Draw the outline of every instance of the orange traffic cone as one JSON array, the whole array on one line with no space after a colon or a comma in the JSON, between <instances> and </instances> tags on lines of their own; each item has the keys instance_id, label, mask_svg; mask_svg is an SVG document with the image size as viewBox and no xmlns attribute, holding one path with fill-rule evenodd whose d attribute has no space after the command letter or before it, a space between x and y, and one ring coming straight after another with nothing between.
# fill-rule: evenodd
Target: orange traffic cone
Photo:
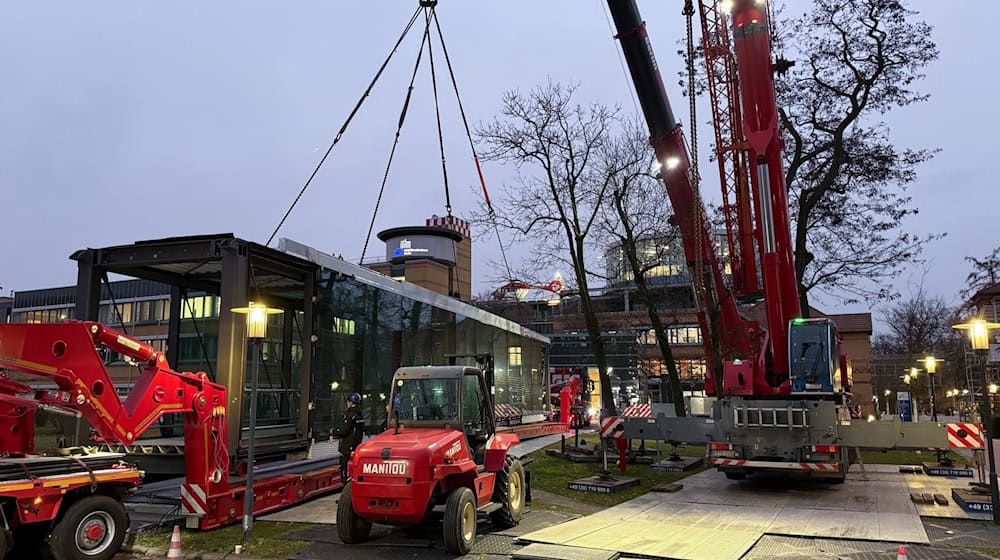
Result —
<instances>
[{"instance_id":1,"label":"orange traffic cone","mask_svg":"<svg viewBox=\"0 0 1000 560\"><path fill-rule=\"evenodd\" d=\"M907 560L907 554L905 548L901 545L898 549L897 551L896 560Z\"/></svg>"},{"instance_id":2,"label":"orange traffic cone","mask_svg":"<svg viewBox=\"0 0 1000 560\"><path fill-rule=\"evenodd\" d=\"M183 554L181 550L180 533L179 525L175 525L173 531L166 560L181 559L183 558Z\"/></svg>"}]
</instances>

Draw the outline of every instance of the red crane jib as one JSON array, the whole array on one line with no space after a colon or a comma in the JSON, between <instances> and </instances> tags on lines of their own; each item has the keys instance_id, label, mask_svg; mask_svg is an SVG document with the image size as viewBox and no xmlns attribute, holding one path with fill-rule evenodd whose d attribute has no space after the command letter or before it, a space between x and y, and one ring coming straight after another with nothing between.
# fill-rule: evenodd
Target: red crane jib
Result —
<instances>
[{"instance_id":1,"label":"red crane jib","mask_svg":"<svg viewBox=\"0 0 1000 560\"><path fill-rule=\"evenodd\" d=\"M163 354L145 343L96 322L69 321L62 323L23 324L18 323L0 324L0 368L46 377L57 385L57 391L40 390L31 395L31 388L6 377L0 378L0 414L16 407L24 414L17 416L5 414L0 417L0 451L11 453L27 453L33 451L32 439L16 441L9 435L33 423L34 411L41 404L79 412L106 441L131 444L165 413L184 413L185 462L188 482L198 484L211 494L228 487L228 448L226 424L226 392L224 386L212 382L204 372L177 372L170 369ZM98 345L114 350L138 362L143 371L123 403L97 351Z\"/></svg>"},{"instance_id":2,"label":"red crane jib","mask_svg":"<svg viewBox=\"0 0 1000 560\"><path fill-rule=\"evenodd\" d=\"M741 103L741 123L731 122L731 129L740 126L745 138L753 197L740 183L739 169L736 175L738 216L728 213L727 221L737 217L741 230L739 248L748 267L754 262L747 235L749 207L752 203L757 227L753 235L758 245L762 272L767 325L766 333L759 322L742 317L736 302L723 277L691 171L680 124L673 113L647 33L635 0L606 0L648 129L681 236L688 265L696 281L715 289L695 291L700 308L699 319L707 355L719 350L723 367L710 367L706 375L706 392L714 395L714 376L723 373L723 394L763 396L789 394L788 322L799 315L798 286L793 259L772 73L770 33L766 3L755 0L735 0L730 17L738 78L727 93L730 102L737 94ZM747 273L740 289L755 284ZM733 141L741 137L733 130L729 130ZM718 348L712 348L712 339L717 334ZM744 150L743 141L732 149Z\"/></svg>"}]
</instances>

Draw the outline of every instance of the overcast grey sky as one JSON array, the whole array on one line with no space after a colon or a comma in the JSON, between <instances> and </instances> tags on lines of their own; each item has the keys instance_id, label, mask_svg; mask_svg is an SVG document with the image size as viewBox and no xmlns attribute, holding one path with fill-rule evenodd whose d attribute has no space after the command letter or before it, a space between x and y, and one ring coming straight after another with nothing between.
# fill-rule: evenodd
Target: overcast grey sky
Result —
<instances>
[{"instance_id":1,"label":"overcast grey sky","mask_svg":"<svg viewBox=\"0 0 1000 560\"><path fill-rule=\"evenodd\" d=\"M0 62L4 86L0 91L0 225L0 285L7 291L73 284L76 270L67 257L73 250L168 236L226 232L263 243L322 153L417 4L416 0L242 2L6 1L0 23ZM1000 18L1000 2L974 1L975 10L957 9L954 2L915 0L910 3L932 24L941 55L922 86L931 100L886 118L901 145L942 148L943 152L923 168L911 192L922 213L906 224L914 232L947 231L948 237L927 249L931 267L925 282L930 291L953 298L968 271L962 256L987 254L997 244L995 145L990 143L1000 125L996 103L996 65L981 63L995 48L994 25ZM594 99L633 111L631 86L623 74L602 0L513 0L501 2L442 0L438 10L472 124L495 115L504 89L529 88L551 79L581 82L581 100ZM412 35L280 234L353 259L359 256L420 34ZM428 78L422 72L375 230L414 223L445 211ZM685 30L680 1L639 1L676 111L685 123L688 119L675 79L681 63L675 52ZM455 214L469 212L477 203L476 179L451 96L445 96L444 116ZM483 238L474 249L475 292L485 290L486 263L498 254L495 240ZM512 172L488 165L487 180L496 192ZM719 198L712 168L704 168L706 197ZM789 0L789 14L804 10L808 0ZM920 279L920 270L899 279L901 288ZM701 148L704 162L710 149L707 130ZM702 122L709 116L702 102Z\"/></svg>"}]
</instances>

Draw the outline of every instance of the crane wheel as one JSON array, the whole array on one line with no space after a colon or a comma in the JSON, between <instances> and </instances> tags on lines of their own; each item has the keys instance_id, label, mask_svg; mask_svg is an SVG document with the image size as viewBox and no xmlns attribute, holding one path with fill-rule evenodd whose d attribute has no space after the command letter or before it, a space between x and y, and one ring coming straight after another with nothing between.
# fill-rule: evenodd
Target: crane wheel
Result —
<instances>
[{"instance_id":1,"label":"crane wheel","mask_svg":"<svg viewBox=\"0 0 1000 560\"><path fill-rule=\"evenodd\" d=\"M503 469L497 473L493 497L494 502L500 504L501 508L492 514L493 522L503 527L512 527L518 524L523 514L526 490L524 469L520 461L508 455Z\"/></svg>"},{"instance_id":2,"label":"crane wheel","mask_svg":"<svg viewBox=\"0 0 1000 560\"><path fill-rule=\"evenodd\" d=\"M725 472L725 475L728 480L745 480L748 475L744 472Z\"/></svg>"},{"instance_id":3,"label":"crane wheel","mask_svg":"<svg viewBox=\"0 0 1000 560\"><path fill-rule=\"evenodd\" d=\"M123 504L118 500L108 496L95 494L82 498L71 505L53 529L48 540L49 547L56 560L110 560L118 553L124 540L129 523L127 514Z\"/></svg>"},{"instance_id":4,"label":"crane wheel","mask_svg":"<svg viewBox=\"0 0 1000 560\"><path fill-rule=\"evenodd\" d=\"M473 491L466 487L461 487L451 492L447 499L443 524L444 528L444 541L447 550L453 554L462 555L468 554L475 540L477 529L477 508Z\"/></svg>"},{"instance_id":5,"label":"crane wheel","mask_svg":"<svg viewBox=\"0 0 1000 560\"><path fill-rule=\"evenodd\" d=\"M372 524L358 515L354 509L351 497L351 482L343 487L338 503L336 520L338 535L342 542L346 544L362 543L368 540L372 526Z\"/></svg>"}]
</instances>

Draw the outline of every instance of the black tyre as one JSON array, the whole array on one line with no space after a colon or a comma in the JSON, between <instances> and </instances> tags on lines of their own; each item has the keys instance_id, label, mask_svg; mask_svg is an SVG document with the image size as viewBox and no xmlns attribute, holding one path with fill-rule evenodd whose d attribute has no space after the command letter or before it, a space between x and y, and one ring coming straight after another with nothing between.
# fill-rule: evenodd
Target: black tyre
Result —
<instances>
[{"instance_id":1,"label":"black tyre","mask_svg":"<svg viewBox=\"0 0 1000 560\"><path fill-rule=\"evenodd\" d=\"M746 473L742 472L724 472L726 478L730 480L745 480L747 475Z\"/></svg>"},{"instance_id":2,"label":"black tyre","mask_svg":"<svg viewBox=\"0 0 1000 560\"><path fill-rule=\"evenodd\" d=\"M7 529L0 527L0 560L3 560L13 547L14 543L13 534Z\"/></svg>"},{"instance_id":3,"label":"black tyre","mask_svg":"<svg viewBox=\"0 0 1000 560\"><path fill-rule=\"evenodd\" d=\"M469 488L463 487L451 492L447 499L443 524L444 528L444 541L447 550L453 554L462 555L468 554L475 540L477 529L477 509L473 492Z\"/></svg>"},{"instance_id":4,"label":"black tyre","mask_svg":"<svg viewBox=\"0 0 1000 560\"><path fill-rule=\"evenodd\" d=\"M508 455L503 469L497 473L497 476L492 499L495 503L501 504L501 508L493 513L491 517L495 523L504 527L512 527L518 524L523 514L526 490L526 480L524 470L520 461Z\"/></svg>"},{"instance_id":5,"label":"black tyre","mask_svg":"<svg viewBox=\"0 0 1000 560\"><path fill-rule=\"evenodd\" d=\"M118 553L124 540L129 523L125 507L119 500L103 495L91 495L81 499L71 505L56 524L49 537L48 543L55 560L109 560Z\"/></svg>"},{"instance_id":6,"label":"black tyre","mask_svg":"<svg viewBox=\"0 0 1000 560\"><path fill-rule=\"evenodd\" d=\"M372 527L372 524L357 514L353 507L351 496L351 490L352 484L349 482L342 490L338 503L337 515L336 520L338 535L342 542L349 544L361 543L367 541Z\"/></svg>"}]
</instances>

